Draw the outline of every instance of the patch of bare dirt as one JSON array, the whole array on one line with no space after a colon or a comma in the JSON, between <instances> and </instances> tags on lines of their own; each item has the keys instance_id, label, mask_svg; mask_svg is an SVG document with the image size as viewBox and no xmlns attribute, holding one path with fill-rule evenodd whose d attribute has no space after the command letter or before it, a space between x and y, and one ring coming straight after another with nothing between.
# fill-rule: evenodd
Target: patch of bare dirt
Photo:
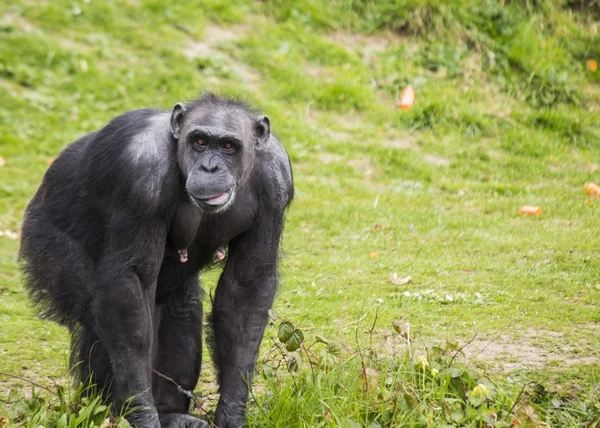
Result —
<instances>
[{"instance_id":1,"label":"patch of bare dirt","mask_svg":"<svg viewBox=\"0 0 600 428\"><path fill-rule=\"evenodd\" d=\"M361 159L355 159L348 161L348 165L361 172L367 176L371 175L376 171L376 167L372 160L367 158Z\"/></svg>"},{"instance_id":2,"label":"patch of bare dirt","mask_svg":"<svg viewBox=\"0 0 600 428\"><path fill-rule=\"evenodd\" d=\"M418 152L420 148L416 141L416 139L412 137L404 137L402 138L390 139L383 142L382 144L387 147L404 150L410 150Z\"/></svg>"},{"instance_id":3,"label":"patch of bare dirt","mask_svg":"<svg viewBox=\"0 0 600 428\"><path fill-rule=\"evenodd\" d=\"M321 163L328 164L340 162L343 158L341 155L331 153L323 152L318 154L318 158Z\"/></svg>"},{"instance_id":4,"label":"patch of bare dirt","mask_svg":"<svg viewBox=\"0 0 600 428\"><path fill-rule=\"evenodd\" d=\"M39 32L40 30L38 27L23 17L19 15L12 12L6 12L2 17L1 22L6 25L13 25L18 27L22 29L26 33L30 33Z\"/></svg>"},{"instance_id":5,"label":"patch of bare dirt","mask_svg":"<svg viewBox=\"0 0 600 428\"><path fill-rule=\"evenodd\" d=\"M220 27L212 23L208 23L204 30L204 38L201 42L190 38L187 42L184 48L185 55L190 59L210 54L214 52L219 44L224 42L231 41L238 39L248 32L248 27L243 25L238 25L227 28Z\"/></svg>"},{"instance_id":6,"label":"patch of bare dirt","mask_svg":"<svg viewBox=\"0 0 600 428\"><path fill-rule=\"evenodd\" d=\"M1 22L6 25L16 26L24 32L28 34L35 33L43 33L43 30L36 25L20 15L10 12L9 12L2 16ZM58 43L62 47L68 50L85 51L88 47L66 36L54 33L52 33L52 39Z\"/></svg>"},{"instance_id":7,"label":"patch of bare dirt","mask_svg":"<svg viewBox=\"0 0 600 428\"><path fill-rule=\"evenodd\" d=\"M505 371L511 371L517 369L541 369L549 364L569 366L576 364L600 364L600 357L598 353L582 355L578 350L578 346L567 339L564 333L546 330L537 330L529 327L519 339L515 339L507 335L502 335L494 339L484 340L475 340L463 349L466 357L471 360L489 363Z\"/></svg>"},{"instance_id":8,"label":"patch of bare dirt","mask_svg":"<svg viewBox=\"0 0 600 428\"><path fill-rule=\"evenodd\" d=\"M402 41L398 36L388 32L375 35L367 35L356 33L351 33L342 31L338 31L331 34L329 37L332 41L347 48L357 48L365 52L366 54L371 53L378 54L384 52L389 47Z\"/></svg>"},{"instance_id":9,"label":"patch of bare dirt","mask_svg":"<svg viewBox=\"0 0 600 428\"><path fill-rule=\"evenodd\" d=\"M348 132L342 131L337 131L329 129L327 132L332 139L339 142L349 142L355 138L356 137L352 134Z\"/></svg>"},{"instance_id":10,"label":"patch of bare dirt","mask_svg":"<svg viewBox=\"0 0 600 428\"><path fill-rule=\"evenodd\" d=\"M424 157L424 161L429 164L436 166L446 166L450 165L450 160L444 157L439 156L430 154L425 154Z\"/></svg>"},{"instance_id":11,"label":"patch of bare dirt","mask_svg":"<svg viewBox=\"0 0 600 428\"><path fill-rule=\"evenodd\" d=\"M219 49L219 45L225 42L232 42L244 36L249 30L248 25L237 25L227 28L220 27L213 23L208 23L204 30L204 38L200 41L190 37L187 41L183 49L185 56L192 60L198 58L204 58L217 55L225 58L227 63L236 74L241 81L251 89L257 90L261 79L259 73L249 66L233 58L225 52Z\"/></svg>"}]
</instances>

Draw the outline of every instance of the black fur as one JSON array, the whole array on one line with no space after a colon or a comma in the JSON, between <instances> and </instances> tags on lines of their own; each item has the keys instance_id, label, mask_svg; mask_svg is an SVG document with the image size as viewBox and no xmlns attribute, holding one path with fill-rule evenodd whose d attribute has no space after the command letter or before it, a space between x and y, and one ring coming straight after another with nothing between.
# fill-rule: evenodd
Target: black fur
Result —
<instances>
[{"instance_id":1,"label":"black fur","mask_svg":"<svg viewBox=\"0 0 600 428\"><path fill-rule=\"evenodd\" d=\"M188 415L189 401L175 386L152 373L153 369L173 379L189 391L195 387L200 372L202 309L198 272L212 261L216 250L228 245L228 256L215 293L210 323L214 334L214 356L221 388L214 423L220 427L242 426L248 392L260 343L277 285L277 259L284 213L293 196L291 168L286 152L270 131L270 120L244 103L208 93L186 105L178 103L172 112L148 109L128 112L112 120L107 126L68 145L51 166L25 214L20 255L28 289L43 316L67 326L72 336L71 363L78 368L81 381L92 381L109 393L117 410L129 400L135 411L127 418L139 427L202 427L207 424Z\"/></svg>"}]
</instances>

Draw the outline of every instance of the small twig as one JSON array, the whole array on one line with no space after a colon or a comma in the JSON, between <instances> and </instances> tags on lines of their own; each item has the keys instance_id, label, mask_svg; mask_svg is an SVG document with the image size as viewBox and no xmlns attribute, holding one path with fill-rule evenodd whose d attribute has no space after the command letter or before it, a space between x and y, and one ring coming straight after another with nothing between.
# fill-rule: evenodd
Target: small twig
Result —
<instances>
[{"instance_id":1,"label":"small twig","mask_svg":"<svg viewBox=\"0 0 600 428\"><path fill-rule=\"evenodd\" d=\"M9 377L23 381L31 384L46 391L60 399L61 399L60 395L56 392L27 378L20 376L0 371L0 375Z\"/></svg>"},{"instance_id":2,"label":"small twig","mask_svg":"<svg viewBox=\"0 0 600 428\"><path fill-rule=\"evenodd\" d=\"M316 374L314 366L318 364L318 360L317 359L305 345L302 342L301 347L307 356L311 370L313 379L313 382L316 382ZM314 361L310 358L314 358Z\"/></svg>"},{"instance_id":3,"label":"small twig","mask_svg":"<svg viewBox=\"0 0 600 428\"><path fill-rule=\"evenodd\" d=\"M347 327L351 326L355 324L357 325L361 322L367 317L368 313L369 312L365 312L357 321L350 322L345 325L345 327ZM364 309L364 304L363 307ZM362 307L361 310L362 312Z\"/></svg>"},{"instance_id":4,"label":"small twig","mask_svg":"<svg viewBox=\"0 0 600 428\"><path fill-rule=\"evenodd\" d=\"M291 374L292 374L291 364L290 363L286 357L286 354L278 343L271 337L271 339L272 343L276 346L280 353L282 357L282 360L286 363L287 367L287 371ZM294 387L297 388L297 384L295 379L294 376L290 376L294 384ZM281 363L277 366L277 370L278 370Z\"/></svg>"},{"instance_id":5,"label":"small twig","mask_svg":"<svg viewBox=\"0 0 600 428\"><path fill-rule=\"evenodd\" d=\"M528 382L524 384L515 401L508 413L508 416L510 416L515 408L518 403L519 405L519 402L527 386L531 384L535 384L535 382Z\"/></svg>"},{"instance_id":6,"label":"small twig","mask_svg":"<svg viewBox=\"0 0 600 428\"><path fill-rule=\"evenodd\" d=\"M464 349L474 341L478 335L476 332L475 335L464 345L456 351L449 364L449 367L451 367L453 363L453 362L460 352L461 354L463 349Z\"/></svg>"},{"instance_id":7,"label":"small twig","mask_svg":"<svg viewBox=\"0 0 600 428\"><path fill-rule=\"evenodd\" d=\"M166 380L172 384L176 387L178 392L179 392L194 402L196 408L203 412L206 416L207 412L203 409L202 410L202 405L196 397L195 397L191 391L185 389L178 384L175 380L170 377L163 374L152 368L153 373L162 378Z\"/></svg>"},{"instance_id":8,"label":"small twig","mask_svg":"<svg viewBox=\"0 0 600 428\"><path fill-rule=\"evenodd\" d=\"M357 349L358 352L361 360L361 364L363 373L367 372L366 371L366 368L364 356L359 342L358 333L359 324L365 316L366 318L366 312L365 315L359 319L356 323L355 334L355 338ZM365 302L364 300L361 308L361 312L364 310Z\"/></svg>"},{"instance_id":9,"label":"small twig","mask_svg":"<svg viewBox=\"0 0 600 428\"><path fill-rule=\"evenodd\" d=\"M378 313L380 306L377 306L372 326L369 330L369 347L370 345L369 352L369 358L372 358L373 352L373 333L378 317Z\"/></svg>"}]
</instances>

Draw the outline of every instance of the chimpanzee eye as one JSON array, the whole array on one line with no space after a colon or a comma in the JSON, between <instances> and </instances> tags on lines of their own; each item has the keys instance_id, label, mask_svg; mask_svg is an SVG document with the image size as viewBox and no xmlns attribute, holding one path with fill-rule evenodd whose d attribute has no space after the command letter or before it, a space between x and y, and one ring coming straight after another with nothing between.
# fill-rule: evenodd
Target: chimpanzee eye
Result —
<instances>
[{"instance_id":1,"label":"chimpanzee eye","mask_svg":"<svg viewBox=\"0 0 600 428\"><path fill-rule=\"evenodd\" d=\"M197 145L202 146L206 144L204 140L200 139L199 138L196 142Z\"/></svg>"},{"instance_id":2,"label":"chimpanzee eye","mask_svg":"<svg viewBox=\"0 0 600 428\"><path fill-rule=\"evenodd\" d=\"M233 145L230 143L225 143L223 146L224 149L229 150L233 149Z\"/></svg>"}]
</instances>

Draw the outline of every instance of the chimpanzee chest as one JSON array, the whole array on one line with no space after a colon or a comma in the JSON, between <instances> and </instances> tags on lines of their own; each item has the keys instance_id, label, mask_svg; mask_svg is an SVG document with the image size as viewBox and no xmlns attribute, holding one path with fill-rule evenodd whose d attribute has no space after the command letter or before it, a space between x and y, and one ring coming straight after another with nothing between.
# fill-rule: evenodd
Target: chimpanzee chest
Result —
<instances>
[{"instance_id":1,"label":"chimpanzee chest","mask_svg":"<svg viewBox=\"0 0 600 428\"><path fill-rule=\"evenodd\" d=\"M250 228L255 216L253 209L249 209L252 205L242 195L226 212L214 214L201 214L197 223L191 222L183 222L188 229L182 232L192 237L181 239L182 231L179 222L173 226L179 229L174 233L169 232L162 264L158 276L157 297L166 295L189 279L198 275L201 269L219 260L221 250L227 251L230 242ZM195 230L189 229L191 227L197 228Z\"/></svg>"}]
</instances>

